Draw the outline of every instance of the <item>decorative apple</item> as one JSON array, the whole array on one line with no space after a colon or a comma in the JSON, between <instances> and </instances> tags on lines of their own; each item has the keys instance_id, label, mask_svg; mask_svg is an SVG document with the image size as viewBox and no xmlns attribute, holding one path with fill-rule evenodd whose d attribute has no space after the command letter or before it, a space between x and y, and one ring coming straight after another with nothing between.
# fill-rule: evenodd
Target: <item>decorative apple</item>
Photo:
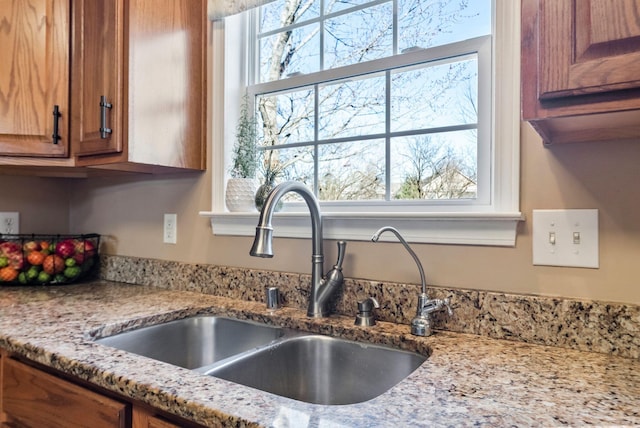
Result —
<instances>
[{"instance_id":1,"label":"decorative apple","mask_svg":"<svg viewBox=\"0 0 640 428\"><path fill-rule=\"evenodd\" d=\"M22 245L15 242L9 241L4 242L0 243L0 256L3 256L7 258L9 266L14 269L19 270L23 268L24 262L24 258L22 250Z\"/></svg>"},{"instance_id":2,"label":"decorative apple","mask_svg":"<svg viewBox=\"0 0 640 428\"><path fill-rule=\"evenodd\" d=\"M96 253L95 246L92 241L88 240L77 240L75 244L75 253L73 256L73 258L76 262L79 265L83 264L86 259L93 257Z\"/></svg>"},{"instance_id":3,"label":"decorative apple","mask_svg":"<svg viewBox=\"0 0 640 428\"><path fill-rule=\"evenodd\" d=\"M66 240L61 241L56 244L55 253L59 256L63 258L67 258L72 256L75 252L75 245L73 240L69 239L64 239Z\"/></svg>"}]
</instances>

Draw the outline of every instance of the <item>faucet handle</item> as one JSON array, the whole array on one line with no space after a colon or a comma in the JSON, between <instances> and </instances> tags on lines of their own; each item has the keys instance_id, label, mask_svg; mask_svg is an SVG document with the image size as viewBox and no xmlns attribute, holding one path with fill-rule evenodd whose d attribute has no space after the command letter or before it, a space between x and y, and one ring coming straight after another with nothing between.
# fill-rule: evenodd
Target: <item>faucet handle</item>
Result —
<instances>
[{"instance_id":1,"label":"faucet handle","mask_svg":"<svg viewBox=\"0 0 640 428\"><path fill-rule=\"evenodd\" d=\"M442 304L445 308L446 307L448 315L451 316L453 315L453 311L450 304L450 300L447 298L443 299L442 300Z\"/></svg>"},{"instance_id":2,"label":"faucet handle","mask_svg":"<svg viewBox=\"0 0 640 428\"><path fill-rule=\"evenodd\" d=\"M342 271L342 264L344 259L346 247L346 241L338 241L338 258L336 263L330 271L326 273L326 278L325 283L331 287L328 288L334 288L337 286L342 285L344 279Z\"/></svg>"},{"instance_id":3,"label":"faucet handle","mask_svg":"<svg viewBox=\"0 0 640 428\"><path fill-rule=\"evenodd\" d=\"M346 252L346 242L344 241L339 241L337 242L338 250L338 257L335 265L334 266L335 269L342 269L342 266Z\"/></svg>"},{"instance_id":4,"label":"faucet handle","mask_svg":"<svg viewBox=\"0 0 640 428\"><path fill-rule=\"evenodd\" d=\"M448 298L444 299L432 299L422 300L419 305L418 310L418 314L427 315L440 310L446 308L449 315L454 315Z\"/></svg>"}]
</instances>

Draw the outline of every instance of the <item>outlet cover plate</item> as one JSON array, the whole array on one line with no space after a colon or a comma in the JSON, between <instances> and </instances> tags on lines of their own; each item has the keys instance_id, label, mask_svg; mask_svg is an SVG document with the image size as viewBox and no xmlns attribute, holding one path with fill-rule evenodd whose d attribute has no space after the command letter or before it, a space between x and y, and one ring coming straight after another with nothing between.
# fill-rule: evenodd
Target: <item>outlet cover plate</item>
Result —
<instances>
[{"instance_id":1,"label":"outlet cover plate","mask_svg":"<svg viewBox=\"0 0 640 428\"><path fill-rule=\"evenodd\" d=\"M0 212L0 234L19 234L19 212Z\"/></svg>"},{"instance_id":2,"label":"outlet cover plate","mask_svg":"<svg viewBox=\"0 0 640 428\"><path fill-rule=\"evenodd\" d=\"M566 210L533 210L533 264L538 265L572 267L599 268L598 209L568 209Z\"/></svg>"}]
</instances>

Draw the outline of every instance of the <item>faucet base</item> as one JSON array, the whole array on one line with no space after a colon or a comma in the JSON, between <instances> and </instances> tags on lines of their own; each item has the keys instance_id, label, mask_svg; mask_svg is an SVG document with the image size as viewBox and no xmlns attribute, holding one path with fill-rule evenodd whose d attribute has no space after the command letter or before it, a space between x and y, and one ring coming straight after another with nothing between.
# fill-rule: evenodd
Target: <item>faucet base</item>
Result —
<instances>
[{"instance_id":1,"label":"faucet base","mask_svg":"<svg viewBox=\"0 0 640 428\"><path fill-rule=\"evenodd\" d=\"M411 334L418 336L428 336L432 334L430 320L425 316L420 315L414 318L411 323Z\"/></svg>"},{"instance_id":2,"label":"faucet base","mask_svg":"<svg viewBox=\"0 0 640 428\"><path fill-rule=\"evenodd\" d=\"M324 318L329 317L330 313L330 311L326 308L319 305L314 305L311 303L308 308L307 315L308 318Z\"/></svg>"}]
</instances>

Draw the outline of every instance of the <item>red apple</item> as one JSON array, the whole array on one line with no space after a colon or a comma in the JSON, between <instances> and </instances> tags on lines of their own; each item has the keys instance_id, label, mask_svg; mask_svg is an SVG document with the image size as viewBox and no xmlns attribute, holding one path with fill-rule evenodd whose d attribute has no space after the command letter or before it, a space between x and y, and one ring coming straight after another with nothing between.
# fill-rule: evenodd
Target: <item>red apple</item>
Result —
<instances>
[{"instance_id":1,"label":"red apple","mask_svg":"<svg viewBox=\"0 0 640 428\"><path fill-rule=\"evenodd\" d=\"M75 252L78 253L83 253L87 255L93 255L95 252L95 246L91 240L77 240L75 244Z\"/></svg>"},{"instance_id":2,"label":"red apple","mask_svg":"<svg viewBox=\"0 0 640 428\"><path fill-rule=\"evenodd\" d=\"M90 258L94 256L96 252L95 246L93 242L89 240L77 240L75 244L75 253L73 256L74 260L80 265L88 258Z\"/></svg>"},{"instance_id":3,"label":"red apple","mask_svg":"<svg viewBox=\"0 0 640 428\"><path fill-rule=\"evenodd\" d=\"M73 255L73 261L74 259L77 264L77 265L81 265L84 263L85 257L85 253L79 252L78 252ZM88 253L87 256L88 257L89 257Z\"/></svg>"},{"instance_id":4,"label":"red apple","mask_svg":"<svg viewBox=\"0 0 640 428\"><path fill-rule=\"evenodd\" d=\"M21 245L15 242L11 241L6 241L1 243L0 244L0 256L4 256L8 259L9 265L15 269L19 270L23 267L24 259Z\"/></svg>"},{"instance_id":5,"label":"red apple","mask_svg":"<svg viewBox=\"0 0 640 428\"><path fill-rule=\"evenodd\" d=\"M75 252L75 246L74 241L70 239L65 240L61 241L56 244L55 253L59 256L65 259L72 256Z\"/></svg>"}]
</instances>

